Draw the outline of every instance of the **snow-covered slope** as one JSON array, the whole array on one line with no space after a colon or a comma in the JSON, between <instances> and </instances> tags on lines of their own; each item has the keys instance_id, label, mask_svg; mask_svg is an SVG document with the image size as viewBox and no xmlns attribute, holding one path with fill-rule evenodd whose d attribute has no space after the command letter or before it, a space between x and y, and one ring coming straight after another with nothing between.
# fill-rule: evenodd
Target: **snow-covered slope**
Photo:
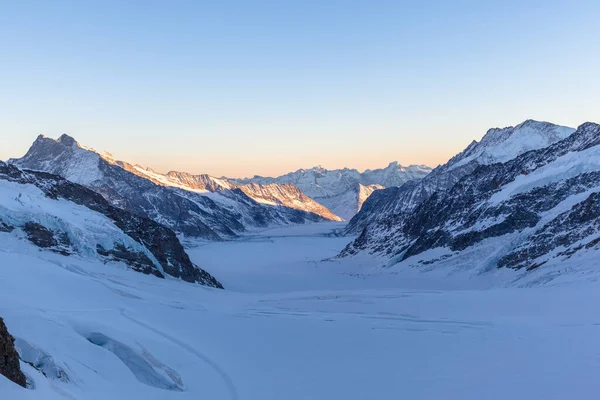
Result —
<instances>
[{"instance_id":1,"label":"snow-covered slope","mask_svg":"<svg viewBox=\"0 0 600 400\"><path fill-rule=\"evenodd\" d=\"M171 186L189 190L193 190L201 192L205 191L214 192L222 190L237 188L237 185L225 179L213 177L207 174L195 175L183 172L173 171L169 172L166 174L161 174L149 168L136 165L135 170L137 174L147 177L167 186Z\"/></svg>"},{"instance_id":2,"label":"snow-covered slope","mask_svg":"<svg viewBox=\"0 0 600 400\"><path fill-rule=\"evenodd\" d=\"M64 177L69 180L89 187L101 194L113 205L152 219L171 228L184 236L216 240L234 237L248 229L281 225L323 221L329 217L319 215L298 206L297 201L293 208L282 204L275 207L254 200L236 186L220 180L205 176L193 176L181 173L160 174L145 168L116 160L108 153L101 154L76 142L73 138L64 135L56 140L39 135L25 157L9 161L22 168L53 173Z\"/></svg>"},{"instance_id":3,"label":"snow-covered slope","mask_svg":"<svg viewBox=\"0 0 600 400\"><path fill-rule=\"evenodd\" d=\"M357 183L354 188L335 196L320 198L318 199L320 203L327 207L331 211L345 220L349 220L360 211L363 204L370 195L376 190L383 189L384 187L376 184L368 185L364 185Z\"/></svg>"},{"instance_id":4,"label":"snow-covered slope","mask_svg":"<svg viewBox=\"0 0 600 400\"><path fill-rule=\"evenodd\" d=\"M347 229L347 233L358 234L368 225L379 223L396 215L410 212L422 202L436 192L450 189L461 179L472 172L481 165L488 165L499 162L505 162L529 151L543 148L567 137L575 131L575 129L538 121L528 120L514 127L500 128L491 128L479 142L474 141L462 152L451 159L447 163L436 168L422 180L404 185L400 188L390 188L375 192L365 203L361 210L349 223Z\"/></svg>"},{"instance_id":5,"label":"snow-covered slope","mask_svg":"<svg viewBox=\"0 0 600 400\"><path fill-rule=\"evenodd\" d=\"M340 217L321 204L315 201L301 192L295 185L289 184L264 184L251 183L238 186L244 193L257 202L274 206L283 206L294 209L310 212L331 221L342 221Z\"/></svg>"},{"instance_id":6,"label":"snow-covered slope","mask_svg":"<svg viewBox=\"0 0 600 400\"><path fill-rule=\"evenodd\" d=\"M285 184L292 184L296 186L304 193L331 210L335 214L345 219L350 219L361 208L365 194L381 187L393 187L400 186L409 181L418 180L424 177L431 171L430 167L413 165L407 167L400 165L396 162L392 162L385 169L367 170L361 173L355 169L348 169L328 170L321 167L316 167L307 170L303 169L275 178L257 176L247 179L235 180L240 183L253 183L268 184L272 183Z\"/></svg>"},{"instance_id":7,"label":"snow-covered slope","mask_svg":"<svg viewBox=\"0 0 600 400\"><path fill-rule=\"evenodd\" d=\"M31 384L26 390L0 376L1 400L199 400L266 400L460 399L464 400L595 399L600 390L598 352L600 337L597 333L598 269L591 263L586 271L561 274L560 285L546 283L544 287L484 289L477 278L415 279L398 271L352 266L348 260L322 261L343 247L345 239L322 232L309 235L300 231L330 224L316 224L269 231L250 240L211 243L189 252L192 258L206 259L211 269L226 277L225 286L240 289L236 292L215 290L174 280L163 280L86 259L33 251L31 245L10 237L0 240L0 311L23 359L21 365ZM507 279L518 274L514 271L506 270ZM562 278L579 279L568 284Z\"/></svg>"},{"instance_id":8,"label":"snow-covered slope","mask_svg":"<svg viewBox=\"0 0 600 400\"><path fill-rule=\"evenodd\" d=\"M448 162L448 168L453 169L469 163L475 161L480 164L488 165L490 164L509 161L526 152L543 148L564 139L573 133L575 129L543 122L531 120L528 120L514 127L500 128L494 128L489 130L480 142L474 142L461 153Z\"/></svg>"},{"instance_id":9,"label":"snow-covered slope","mask_svg":"<svg viewBox=\"0 0 600 400\"><path fill-rule=\"evenodd\" d=\"M11 238L28 241L42 250L54 252L66 256L82 257L102 262L122 262L137 271L163 278L169 276L217 287L221 286L211 275L192 264L175 234L169 229L150 220L113 207L97 193L55 175L36 172L24 172L13 166L0 162L0 230L4 240Z\"/></svg>"},{"instance_id":10,"label":"snow-covered slope","mask_svg":"<svg viewBox=\"0 0 600 400\"><path fill-rule=\"evenodd\" d=\"M600 256L600 154L600 125L585 122L573 134L549 147L527 152L507 162L480 166L446 191L438 191L408 213L393 215L379 224L368 225L361 235L343 251L344 256L363 251L386 255L391 264L399 263L398 267L410 266L428 269L443 268L458 268L485 271L501 268L509 268L526 271L560 265L570 260L571 264L584 263Z\"/></svg>"}]
</instances>

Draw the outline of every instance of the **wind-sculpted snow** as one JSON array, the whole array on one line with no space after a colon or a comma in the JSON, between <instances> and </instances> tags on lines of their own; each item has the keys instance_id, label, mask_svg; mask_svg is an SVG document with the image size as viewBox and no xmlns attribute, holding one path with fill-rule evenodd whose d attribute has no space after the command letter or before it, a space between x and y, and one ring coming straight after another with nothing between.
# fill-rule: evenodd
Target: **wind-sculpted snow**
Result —
<instances>
[{"instance_id":1,"label":"wind-sculpted snow","mask_svg":"<svg viewBox=\"0 0 600 400\"><path fill-rule=\"evenodd\" d=\"M45 250L50 250L66 256L73 254L95 259L102 258L106 261L124 262L137 271L163 278L167 275L190 282L196 282L215 287L222 287L216 279L192 263L173 231L151 220L111 206L103 197L89 189L58 176L42 172L24 171L0 162L0 218L5 232L18 236L22 234L32 243Z\"/></svg>"},{"instance_id":2,"label":"wind-sculpted snow","mask_svg":"<svg viewBox=\"0 0 600 400\"><path fill-rule=\"evenodd\" d=\"M174 172L163 175L149 169L116 160L108 153L99 154L95 150L81 145L67 134L56 140L40 135L23 158L10 160L12 164L25 169L48 172L62 176L69 180L86 186L99 193L114 206L154 220L187 237L198 238L214 241L236 237L249 229L264 228L271 226L321 221L338 218L323 207L315 207L312 199L288 192L287 197L280 195L278 205L267 204L259 198L253 200L251 190L241 191L236 184L206 175L196 175Z\"/></svg>"},{"instance_id":3,"label":"wind-sculpted snow","mask_svg":"<svg viewBox=\"0 0 600 400\"><path fill-rule=\"evenodd\" d=\"M559 265L579 253L600 254L600 210L598 203L600 184L600 126L592 123L582 124L573 135L546 148L527 152L507 162L480 166L449 189L435 192L409 213L390 215L379 224L368 225L361 235L343 251L343 255L355 254L363 250L386 255L391 264L400 263L397 267L412 266L432 268L436 266L455 267L465 264L476 270L483 271L496 267L532 270L544 265Z\"/></svg>"}]
</instances>

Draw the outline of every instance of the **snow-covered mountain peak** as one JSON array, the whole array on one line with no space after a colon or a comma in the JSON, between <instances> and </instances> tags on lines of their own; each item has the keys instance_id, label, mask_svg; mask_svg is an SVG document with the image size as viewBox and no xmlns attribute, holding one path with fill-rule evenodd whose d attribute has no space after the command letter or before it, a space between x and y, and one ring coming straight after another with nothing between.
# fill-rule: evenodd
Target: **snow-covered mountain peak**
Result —
<instances>
[{"instance_id":1,"label":"snow-covered mountain peak","mask_svg":"<svg viewBox=\"0 0 600 400\"><path fill-rule=\"evenodd\" d=\"M447 186L438 185L433 193L422 197L415 207L412 202L421 186L407 192L383 190L368 200L363 209L376 216L374 220L364 213L351 221L350 225L362 224L362 233L342 254L349 255L366 250L389 258L391 264L422 268L478 268L485 273L500 268L510 268L527 272L560 267L581 257L596 258L599 250L600 198L600 124L587 123L580 126L576 132L543 148L527 151L506 162L481 165L477 160L465 166L466 172L457 169L451 172L442 168L422 180L419 184L428 184L431 178L450 178ZM500 138L494 145L502 147L506 142L534 137L555 140L571 129L535 121L528 121L515 127L494 130L484 139L488 143ZM448 177L455 172L458 176Z\"/></svg>"},{"instance_id":2,"label":"snow-covered mountain peak","mask_svg":"<svg viewBox=\"0 0 600 400\"><path fill-rule=\"evenodd\" d=\"M504 128L493 128L488 130L480 142L474 141L461 153L450 160L446 167L453 169L465 165L473 161L486 165L498 162L507 162L526 152L543 148L564 139L575 132L574 128L567 127L529 119L517 125Z\"/></svg>"},{"instance_id":3,"label":"snow-covered mountain peak","mask_svg":"<svg viewBox=\"0 0 600 400\"><path fill-rule=\"evenodd\" d=\"M76 145L79 146L78 142L72 137L67 134L62 134L56 141L67 146L72 146Z\"/></svg>"},{"instance_id":4,"label":"snow-covered mountain peak","mask_svg":"<svg viewBox=\"0 0 600 400\"><path fill-rule=\"evenodd\" d=\"M379 223L377 221L413 211L418 205L430 197L433 193L450 189L466 175L471 173L481 166L508 162L529 151L542 149L561 141L568 137L573 137L579 134L572 135L575 129L544 122L532 120L526 120L520 124L504 128L491 128L480 141L472 141L463 151L452 158L446 164L439 166L415 185L405 185L399 190L393 188L379 191L369 198L361 209L360 213L353 218L348 225L347 232L360 233L366 225Z\"/></svg>"},{"instance_id":5,"label":"snow-covered mountain peak","mask_svg":"<svg viewBox=\"0 0 600 400\"><path fill-rule=\"evenodd\" d=\"M99 163L101 156L94 150L81 145L73 138L69 135L63 134L57 139L53 139L40 134L23 158L19 159L10 159L9 163L32 170L45 171L51 170L55 173L71 181L86 185L102 177L99 168Z\"/></svg>"},{"instance_id":6,"label":"snow-covered mountain peak","mask_svg":"<svg viewBox=\"0 0 600 400\"><path fill-rule=\"evenodd\" d=\"M39 141L43 141L45 140L49 138L47 136L43 134L39 134L36 139L34 143Z\"/></svg>"},{"instance_id":7,"label":"snow-covered mountain peak","mask_svg":"<svg viewBox=\"0 0 600 400\"><path fill-rule=\"evenodd\" d=\"M115 162L115 159L112 153L105 151L100 153L99 152L100 157L110 162ZM95 150L91 149L91 150L95 152Z\"/></svg>"}]
</instances>

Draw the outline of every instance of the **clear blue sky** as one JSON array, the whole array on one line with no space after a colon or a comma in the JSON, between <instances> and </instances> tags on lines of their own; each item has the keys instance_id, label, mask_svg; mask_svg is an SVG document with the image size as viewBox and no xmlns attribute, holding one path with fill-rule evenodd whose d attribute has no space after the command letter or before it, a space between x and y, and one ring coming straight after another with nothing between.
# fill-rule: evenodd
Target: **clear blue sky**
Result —
<instances>
[{"instance_id":1,"label":"clear blue sky","mask_svg":"<svg viewBox=\"0 0 600 400\"><path fill-rule=\"evenodd\" d=\"M55 137L67 132L86 145L111 152L119 158L165 170L175 169L218 175L276 174L319 164L332 168L347 166L361 169L385 166L388 162L438 164L464 148L472 139L479 139L489 127L514 125L530 117L573 126L588 120L600 121L600 1L349 1L124 1L52 1L0 1L0 159L21 156L39 133Z\"/></svg>"}]
</instances>

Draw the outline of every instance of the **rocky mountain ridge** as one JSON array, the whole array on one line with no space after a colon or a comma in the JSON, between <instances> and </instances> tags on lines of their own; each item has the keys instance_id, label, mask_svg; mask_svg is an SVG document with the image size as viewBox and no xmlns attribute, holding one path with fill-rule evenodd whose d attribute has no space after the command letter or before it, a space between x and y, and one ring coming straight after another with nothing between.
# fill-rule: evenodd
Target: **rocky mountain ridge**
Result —
<instances>
[{"instance_id":1,"label":"rocky mountain ridge","mask_svg":"<svg viewBox=\"0 0 600 400\"><path fill-rule=\"evenodd\" d=\"M21 168L47 172L62 176L68 180L85 186L99 193L114 206L154 220L171 228L185 237L215 240L234 238L250 229L255 229L281 225L323 221L331 217L331 213L324 212L324 216L302 209L264 204L254 200L238 187L226 188L212 192L206 188L196 189L180 184L174 184L173 179L182 179L182 175L172 174L165 176L132 164L116 160L108 153L99 153L88 147L81 145L74 139L66 134L56 140L42 136L38 137L25 156L19 159L13 159L9 162Z\"/></svg>"},{"instance_id":2,"label":"rocky mountain ridge","mask_svg":"<svg viewBox=\"0 0 600 400\"><path fill-rule=\"evenodd\" d=\"M474 141L462 152L453 157L445 164L437 167L429 174L420 181L412 181L400 187L390 188L375 192L365 203L360 211L349 223L346 229L348 234L360 234L367 225L378 225L378 220L387 219L391 216L410 212L422 202L429 198L433 193L450 189L461 179L474 171L481 165L486 165L509 160L525 152L546 147L571 135L576 129L538 121L528 120L518 125L504 128L492 128L486 133L480 142Z\"/></svg>"},{"instance_id":3,"label":"rocky mountain ridge","mask_svg":"<svg viewBox=\"0 0 600 400\"><path fill-rule=\"evenodd\" d=\"M470 173L465 175L449 189L436 191L408 212L382 215L375 223L366 225L359 237L342 251L342 257L365 252L379 255L389 260L388 264L399 268L408 266L424 269L451 269L472 268L479 271L488 271L495 268L509 268L521 271L529 271L599 254L600 246L600 140L600 125L586 122L570 135L546 147L525 152L508 161L479 165ZM382 206L373 203L374 212Z\"/></svg>"}]
</instances>

